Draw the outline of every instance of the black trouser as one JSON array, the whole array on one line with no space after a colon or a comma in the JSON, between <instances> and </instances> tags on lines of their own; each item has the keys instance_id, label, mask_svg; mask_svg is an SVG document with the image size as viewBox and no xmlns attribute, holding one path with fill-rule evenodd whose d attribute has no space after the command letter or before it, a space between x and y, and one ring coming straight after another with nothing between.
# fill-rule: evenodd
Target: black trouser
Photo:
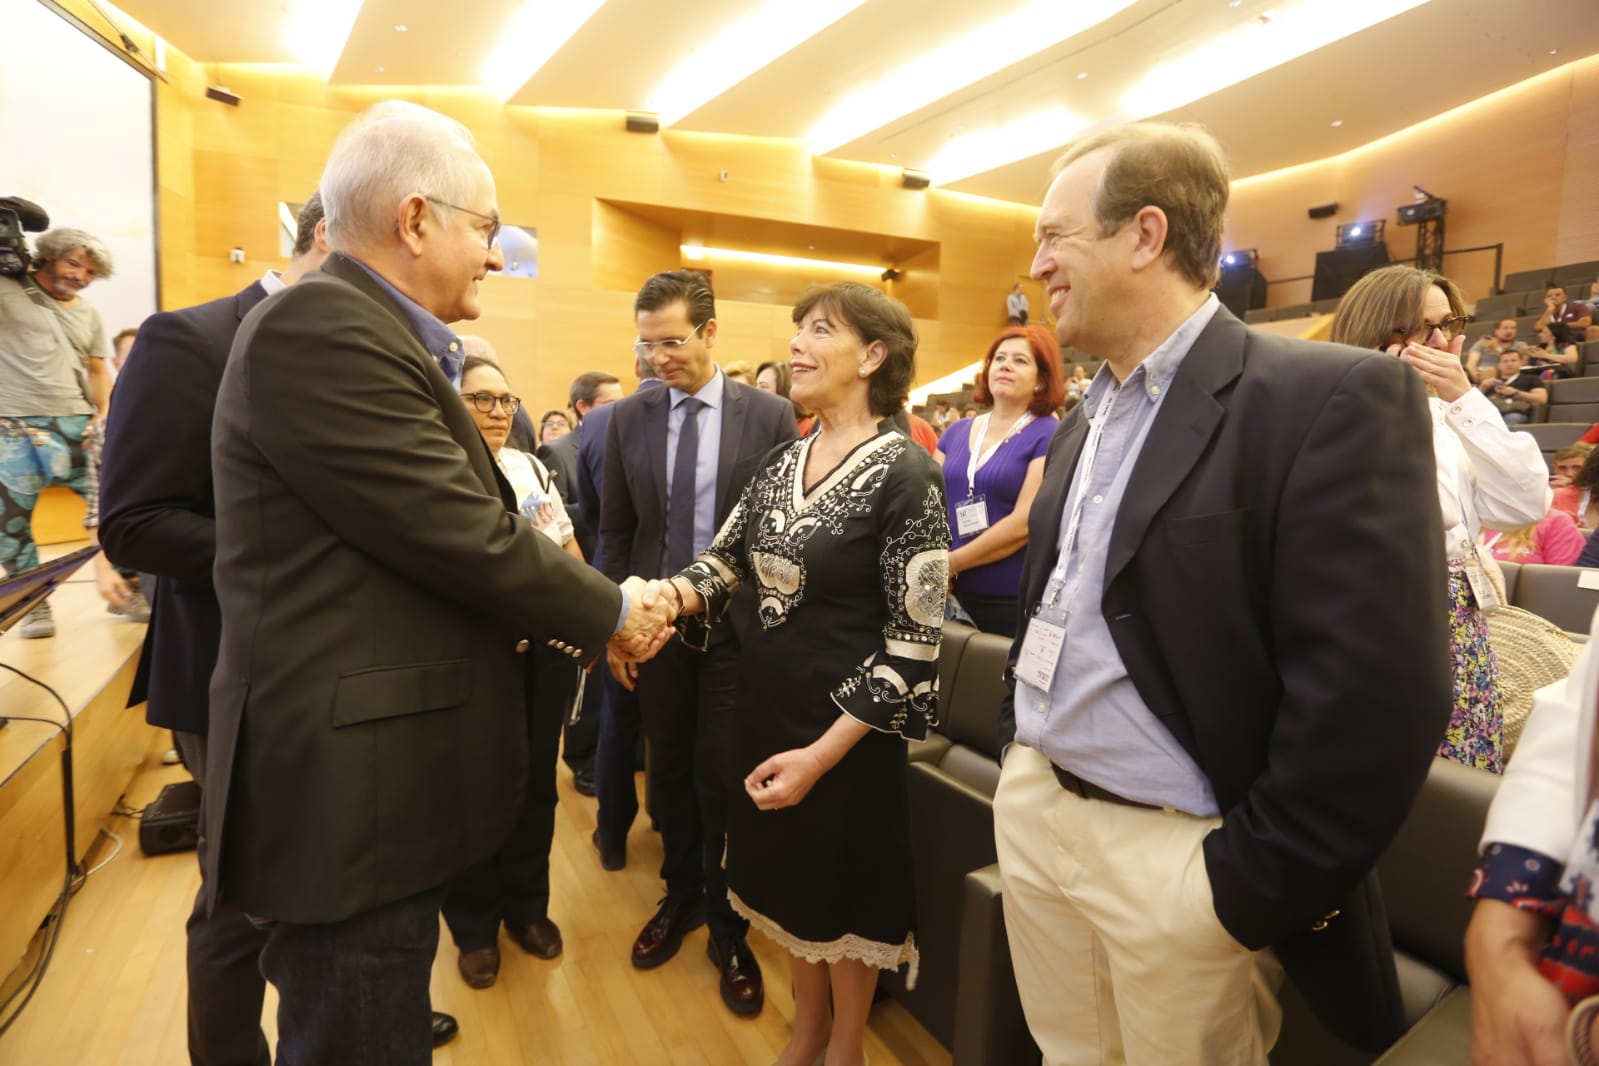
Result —
<instances>
[{"instance_id":1,"label":"black trouser","mask_svg":"<svg viewBox=\"0 0 1599 1066\"><path fill-rule=\"evenodd\" d=\"M268 936L240 912L219 906L208 918L200 901L204 893L203 882L186 927L188 1055L193 1066L270 1066L270 1052L261 1025L265 984L258 958ZM206 736L174 731L174 739L192 776L204 791L207 762ZM209 843L202 832L198 841L198 857L203 879Z\"/></svg>"},{"instance_id":2,"label":"black trouser","mask_svg":"<svg viewBox=\"0 0 1599 1066\"><path fill-rule=\"evenodd\" d=\"M571 709L569 701L563 712L563 732L562 759L574 773L594 768L600 734L602 693L601 674L609 674L608 667L602 659L587 676L578 721L574 723L570 719Z\"/></svg>"},{"instance_id":3,"label":"black trouser","mask_svg":"<svg viewBox=\"0 0 1599 1066\"><path fill-rule=\"evenodd\" d=\"M1013 638L1016 634L1018 603L1016 597L992 597L957 594L961 606L970 616L980 631Z\"/></svg>"},{"instance_id":4,"label":"black trouser","mask_svg":"<svg viewBox=\"0 0 1599 1066\"><path fill-rule=\"evenodd\" d=\"M661 873L670 897L694 898L704 893L709 930L718 940L744 936L749 924L730 909L722 861L725 841L730 746L739 646L730 634L715 633L708 653L697 652L673 638L654 659L639 668L638 690L642 722L650 748L651 810L661 829L664 854Z\"/></svg>"},{"instance_id":5,"label":"black trouser","mask_svg":"<svg viewBox=\"0 0 1599 1066\"><path fill-rule=\"evenodd\" d=\"M611 674L607 664L603 661L595 667L595 676L590 677L590 685L600 687L602 694L600 713L601 725L594 763L594 780L598 804L597 827L602 842L607 849L623 849L639 807L635 779L640 721L637 694L622 687Z\"/></svg>"},{"instance_id":6,"label":"black trouser","mask_svg":"<svg viewBox=\"0 0 1599 1066\"><path fill-rule=\"evenodd\" d=\"M529 749L529 777L524 793L507 801L519 803L520 813L513 832L496 854L465 870L451 881L442 909L454 943L463 953L496 944L501 921L522 928L547 917L549 898L549 861L557 802L556 763L562 721L573 694L577 669L568 658L542 647L531 652L526 682Z\"/></svg>"},{"instance_id":7,"label":"black trouser","mask_svg":"<svg viewBox=\"0 0 1599 1066\"><path fill-rule=\"evenodd\" d=\"M329 923L314 926L266 921L267 943L261 955L261 971L279 991L277 1066L430 1066L432 1054L430 976L438 938L438 914L446 889L442 886Z\"/></svg>"}]
</instances>

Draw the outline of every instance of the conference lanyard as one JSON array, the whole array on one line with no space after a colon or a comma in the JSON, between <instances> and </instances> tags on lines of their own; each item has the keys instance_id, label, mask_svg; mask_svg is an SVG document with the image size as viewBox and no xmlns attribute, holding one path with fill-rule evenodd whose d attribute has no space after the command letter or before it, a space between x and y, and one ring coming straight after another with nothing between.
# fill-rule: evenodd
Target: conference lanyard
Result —
<instances>
[{"instance_id":1,"label":"conference lanyard","mask_svg":"<svg viewBox=\"0 0 1599 1066\"><path fill-rule=\"evenodd\" d=\"M1126 386L1126 383L1110 391L1100 405L1097 413L1089 419L1090 427L1078 465L1075 489L1065 532L1061 540L1057 563L1048 580L1040 610L1047 609L1054 611L1060 604L1062 593L1066 588L1068 576L1066 572L1075 551L1086 501L1105 427L1118 396ZM1075 595L1075 585L1065 601L1069 604Z\"/></svg>"},{"instance_id":2,"label":"conference lanyard","mask_svg":"<svg viewBox=\"0 0 1599 1066\"><path fill-rule=\"evenodd\" d=\"M967 478L968 499L975 495L975 478L977 473L993 456L1001 446L1014 437L1033 420L1032 412L1027 412L1017 419L1004 437L979 455L978 449L985 438L992 414L986 413L980 416L973 424L969 446Z\"/></svg>"}]
</instances>

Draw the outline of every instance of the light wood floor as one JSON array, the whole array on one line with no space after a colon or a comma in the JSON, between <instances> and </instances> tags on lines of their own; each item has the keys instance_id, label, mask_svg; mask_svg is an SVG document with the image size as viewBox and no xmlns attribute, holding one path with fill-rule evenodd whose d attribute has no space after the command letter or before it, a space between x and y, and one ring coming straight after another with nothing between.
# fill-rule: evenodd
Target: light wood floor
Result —
<instances>
[{"instance_id":1,"label":"light wood floor","mask_svg":"<svg viewBox=\"0 0 1599 1066\"><path fill-rule=\"evenodd\" d=\"M433 1056L437 1066L597 1066L603 1064L702 1066L770 1063L786 1041L792 1016L785 954L756 933L749 937L766 976L767 1006L755 1020L735 1017L719 1001L716 972L705 956L705 931L692 934L677 957L653 972L634 971L628 960L630 943L660 897L660 844L642 814L631 837L627 870L608 874L599 865L590 843L596 801L576 795L563 764L552 867L552 917L564 931L565 951L556 961L534 960L502 938L502 972L495 988L474 992L458 978L454 948L443 929L432 981L434 1007L457 1015L462 1035ZM0 1042L0 1066L162 1066L185 1063L184 925L198 882L193 852L146 858L137 847L137 824L129 819L111 818L106 825L123 839L122 851L88 880L72 902L50 969L32 1003ZM874 1009L866 1050L874 1066L948 1066L951 1057L896 1002L886 1000ZM142 768L127 797L137 807L152 800L163 785L187 776L179 769L150 761ZM266 1030L273 1037L275 1004L268 989ZM112 850L104 837L89 859L101 862Z\"/></svg>"}]
</instances>

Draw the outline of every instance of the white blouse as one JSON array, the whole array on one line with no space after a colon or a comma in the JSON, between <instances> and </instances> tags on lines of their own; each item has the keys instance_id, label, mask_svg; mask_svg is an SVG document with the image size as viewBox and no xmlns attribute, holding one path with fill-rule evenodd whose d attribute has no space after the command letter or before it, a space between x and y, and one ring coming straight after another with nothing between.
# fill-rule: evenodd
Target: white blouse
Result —
<instances>
[{"instance_id":1,"label":"white blouse","mask_svg":"<svg viewBox=\"0 0 1599 1066\"><path fill-rule=\"evenodd\" d=\"M560 495L546 467L534 455L504 446L495 458L510 483L523 515L531 520L535 528L549 536L558 546L562 546L574 536L574 528Z\"/></svg>"},{"instance_id":2,"label":"white blouse","mask_svg":"<svg viewBox=\"0 0 1599 1066\"><path fill-rule=\"evenodd\" d=\"M1541 521L1553 502L1548 482L1549 472L1534 436L1509 429L1490 400L1474 388L1451 404L1437 397L1430 399L1439 496L1447 559L1479 566L1478 545L1484 524L1504 531Z\"/></svg>"}]
</instances>

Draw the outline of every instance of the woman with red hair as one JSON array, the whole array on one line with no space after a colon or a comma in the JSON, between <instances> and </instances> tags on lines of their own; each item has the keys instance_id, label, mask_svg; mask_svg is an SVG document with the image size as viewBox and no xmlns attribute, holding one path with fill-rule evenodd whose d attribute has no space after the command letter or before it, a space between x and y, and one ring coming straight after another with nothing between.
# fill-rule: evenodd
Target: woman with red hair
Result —
<instances>
[{"instance_id":1,"label":"woman with red hair","mask_svg":"<svg viewBox=\"0 0 1599 1066\"><path fill-rule=\"evenodd\" d=\"M943 434L935 457L943 466L952 545L948 560L953 590L961 606L981 630L1015 637L1017 597L1028 534L1028 515L1041 481L1047 445L1058 423L1054 413L1064 401L1065 385L1058 344L1048 329L1035 325L1007 327L989 347L972 397L976 404L992 407L991 412L955 422Z\"/></svg>"}]
</instances>

